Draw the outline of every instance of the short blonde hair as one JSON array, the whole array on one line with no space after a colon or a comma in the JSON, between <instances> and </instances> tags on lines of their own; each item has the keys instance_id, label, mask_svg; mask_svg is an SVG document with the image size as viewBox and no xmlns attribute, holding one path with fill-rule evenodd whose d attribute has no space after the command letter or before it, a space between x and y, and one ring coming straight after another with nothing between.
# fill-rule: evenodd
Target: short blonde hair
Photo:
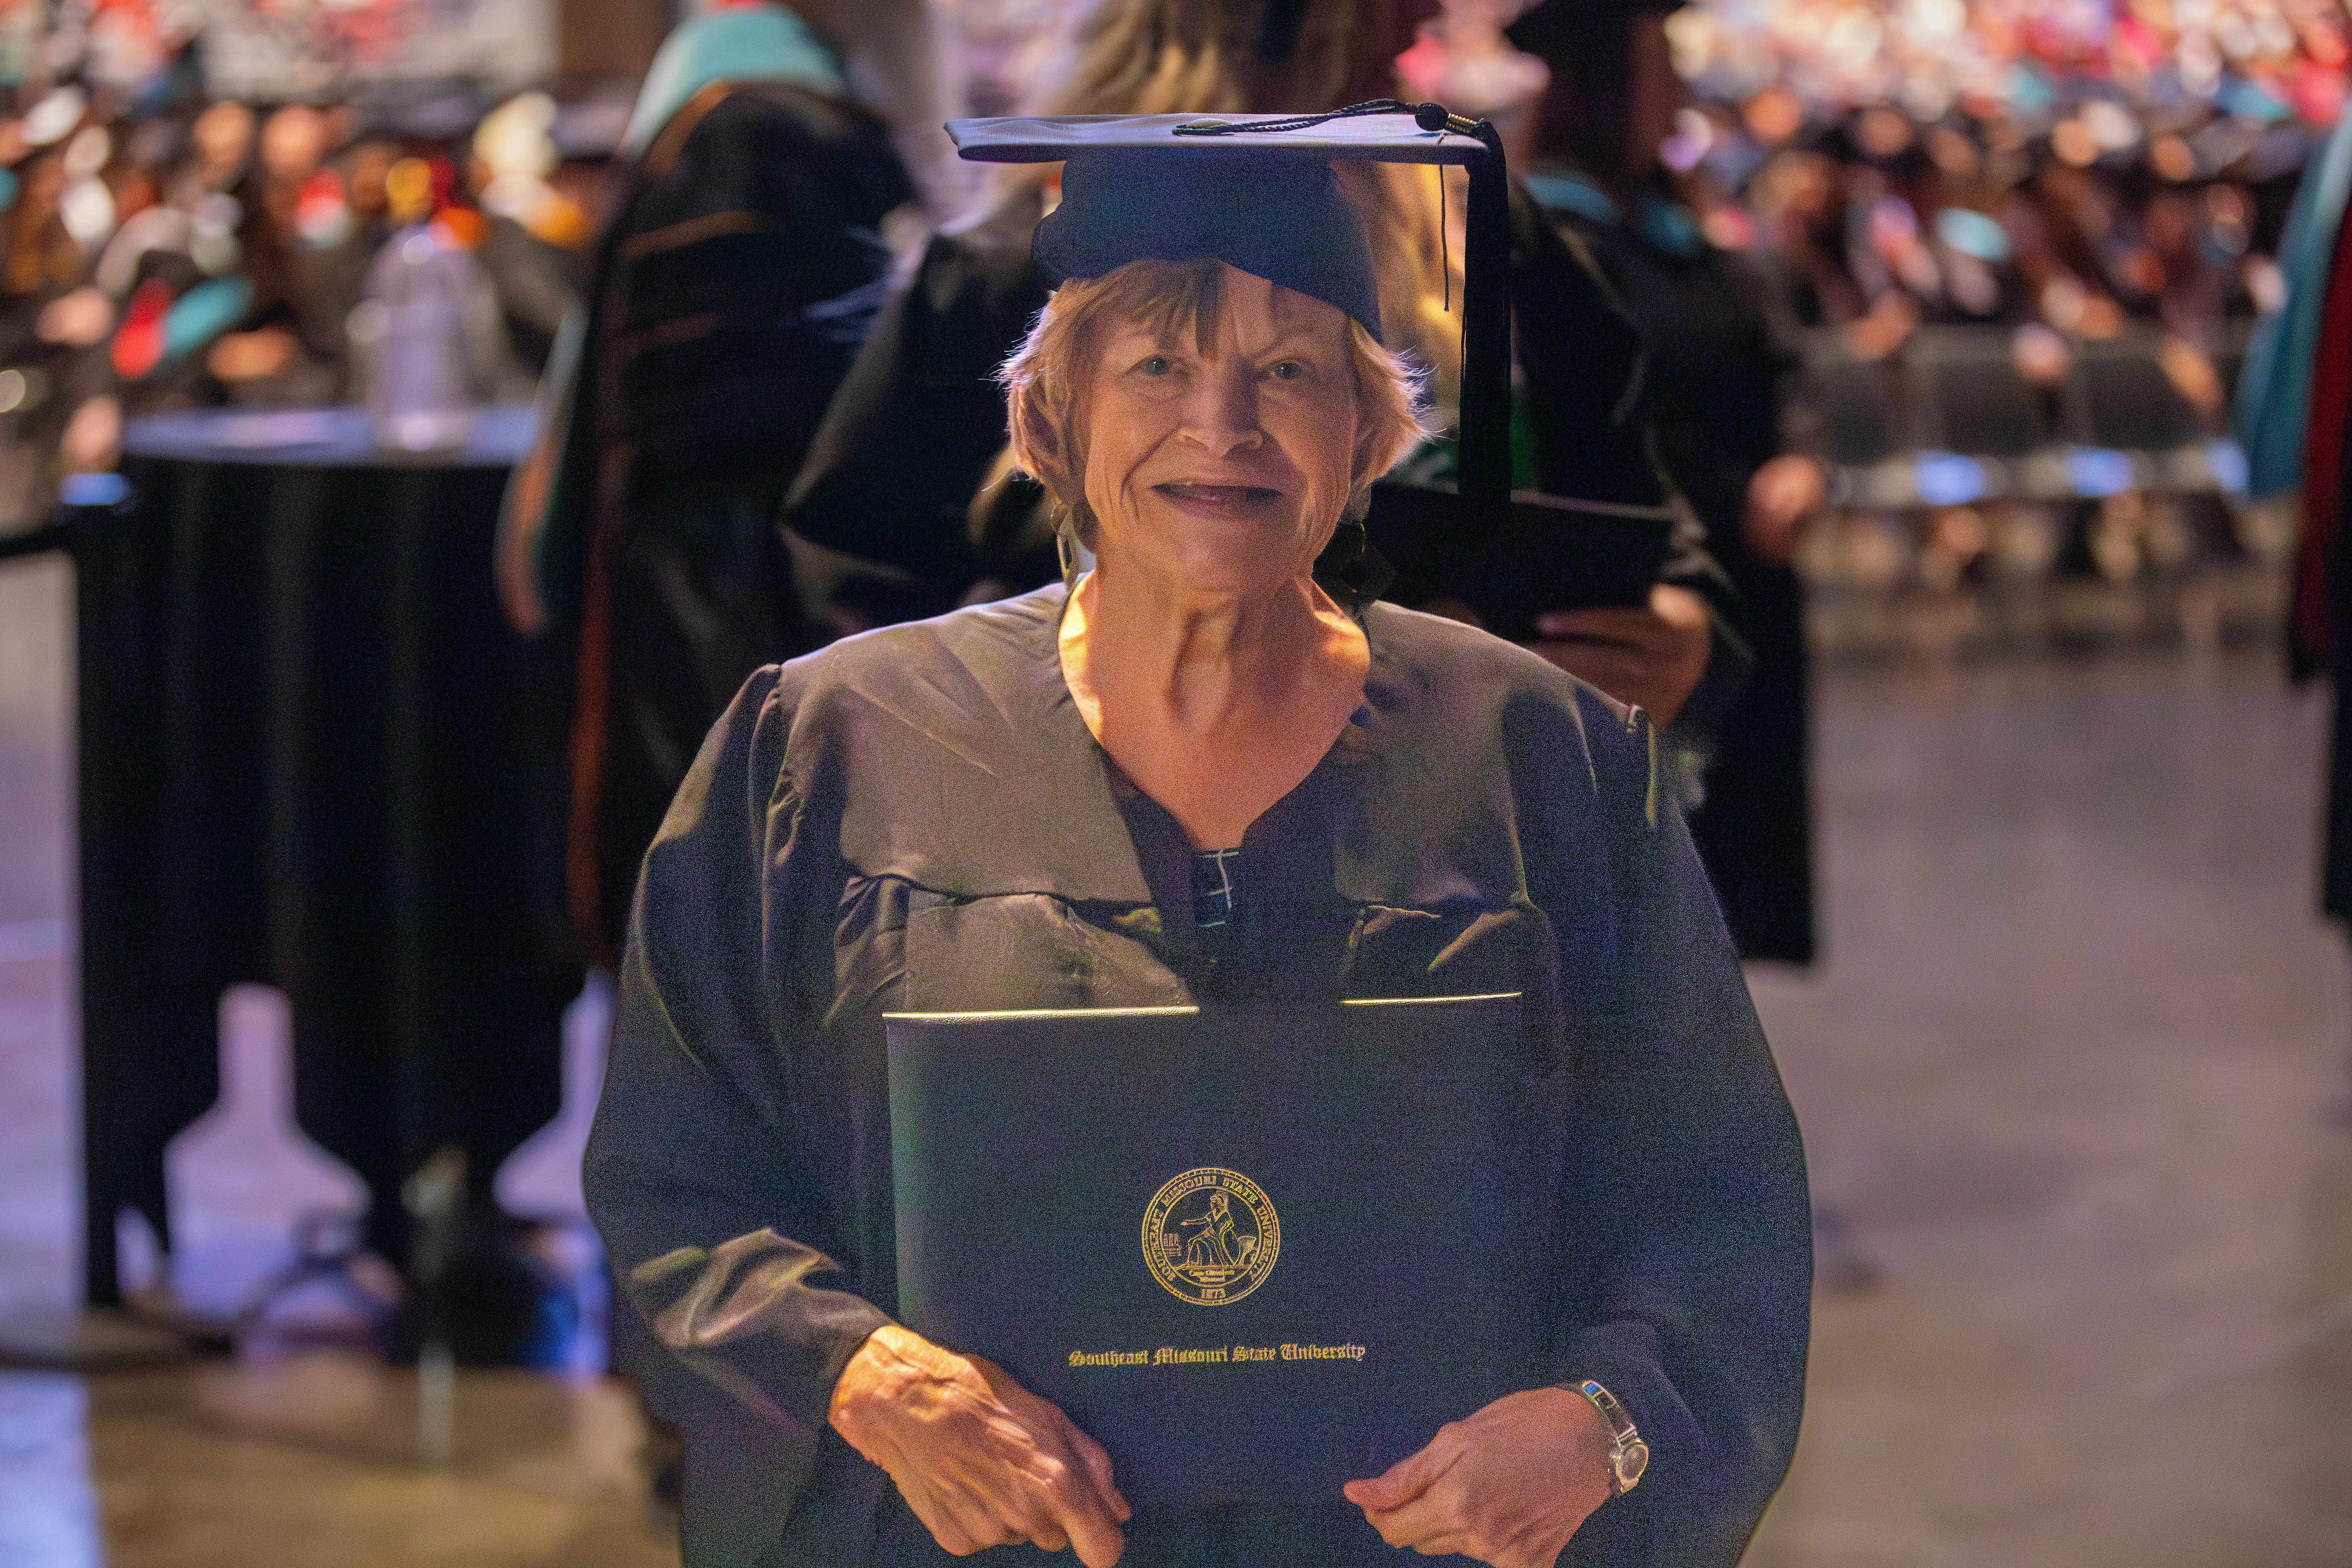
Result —
<instances>
[{"instance_id":1,"label":"short blonde hair","mask_svg":"<svg viewBox=\"0 0 2352 1568\"><path fill-rule=\"evenodd\" d=\"M1221 319L1223 264L1212 258L1183 261L1138 260L1093 279L1068 279L1057 289L1022 343L997 374L1006 391L1013 459L1041 485L1084 543L1092 544L1094 518L1084 496L1085 455L1076 416L1092 371L1098 331L1106 324L1141 321L1166 340L1190 329L1199 350L1207 352ZM1403 358L1384 349L1360 321L1348 321L1358 422L1350 460L1349 517L1361 518L1371 483L1417 444L1424 433L1418 420L1420 377Z\"/></svg>"}]
</instances>

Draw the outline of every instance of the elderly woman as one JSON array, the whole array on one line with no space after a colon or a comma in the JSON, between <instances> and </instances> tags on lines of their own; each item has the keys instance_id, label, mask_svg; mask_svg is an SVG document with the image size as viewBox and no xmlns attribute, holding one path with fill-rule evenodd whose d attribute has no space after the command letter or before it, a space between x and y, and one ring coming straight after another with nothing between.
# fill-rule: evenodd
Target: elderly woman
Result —
<instances>
[{"instance_id":1,"label":"elderly woman","mask_svg":"<svg viewBox=\"0 0 2352 1568\"><path fill-rule=\"evenodd\" d=\"M1411 377L1382 347L1366 244L1325 168L1268 179L1232 159L1183 175L1074 159L1036 252L1065 280L1003 375L1019 459L1052 493L1094 567L1069 585L854 638L752 679L709 737L646 863L621 983L621 1015L587 1177L618 1276L661 1340L791 1439L787 1462L735 1495L768 1494L773 1537L732 1550L760 1563L902 1563L995 1548L1006 1562L1068 1549L1086 1563L1349 1563L1391 1560L1388 1545L1507 1565L1734 1563L1789 1461L1801 1392L1808 1267L1802 1167L1790 1111L1682 823L1656 789L1650 724L1528 652L1475 630L1340 590L1369 484L1415 437ZM1531 1041L1518 1091L1555 1181L1557 1279L1546 1282L1549 1384L1466 1410L1393 1468L1294 1510L1134 1520L1111 1458L1062 1412L984 1360L930 1342L893 1320L897 1284L884 1013L1458 994L1522 992ZM713 1520L688 1499L688 1561L721 1561ZM1005 1108L1005 1158L1022 1158L1021 1107Z\"/></svg>"}]
</instances>

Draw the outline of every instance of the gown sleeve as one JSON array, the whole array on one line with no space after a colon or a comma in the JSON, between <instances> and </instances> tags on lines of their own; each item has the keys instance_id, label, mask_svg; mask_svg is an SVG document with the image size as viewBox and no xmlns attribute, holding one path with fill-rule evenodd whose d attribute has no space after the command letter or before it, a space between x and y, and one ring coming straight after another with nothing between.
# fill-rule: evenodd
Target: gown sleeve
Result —
<instances>
[{"instance_id":1,"label":"gown sleeve","mask_svg":"<svg viewBox=\"0 0 2352 1568\"><path fill-rule=\"evenodd\" d=\"M1809 1208L1799 1131L1681 813L1659 791L1650 721L1587 699L1586 726L1612 843L1615 907L1605 920L1610 963L1581 965L1597 993L1574 1052L1567 1226L1570 1277L1579 1281L1557 1370L1563 1383L1596 1379L1623 1401L1653 1453L1650 1471L1633 1491L1604 1507L1576 1538L1564 1563L1736 1564L1790 1460L1801 1410L1811 1268Z\"/></svg>"},{"instance_id":2,"label":"gown sleeve","mask_svg":"<svg viewBox=\"0 0 2352 1568\"><path fill-rule=\"evenodd\" d=\"M798 945L825 942L839 888L836 847L809 831L809 811L782 763L791 710L788 675L772 666L754 675L707 739L647 858L622 965L610 1063L583 1171L589 1208L607 1244L616 1282L664 1347L751 1406L809 1435L822 1431L833 1387L851 1353L887 1316L855 1291L831 1212L803 1161L786 1088L793 1048L815 1031L814 1007L789 983Z\"/></svg>"}]
</instances>

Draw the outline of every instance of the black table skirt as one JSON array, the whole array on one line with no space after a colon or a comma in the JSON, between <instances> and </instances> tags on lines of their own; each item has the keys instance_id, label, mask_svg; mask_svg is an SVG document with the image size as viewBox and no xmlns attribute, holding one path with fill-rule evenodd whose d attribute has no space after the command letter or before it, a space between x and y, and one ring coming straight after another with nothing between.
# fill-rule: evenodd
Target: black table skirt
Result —
<instances>
[{"instance_id":1,"label":"black table skirt","mask_svg":"<svg viewBox=\"0 0 2352 1568\"><path fill-rule=\"evenodd\" d=\"M406 1255L400 1183L439 1146L463 1147L479 1194L502 1158L558 1109L561 1013L581 981L561 913L562 672L553 648L520 640L504 626L491 586L492 534L507 472L529 435L521 410L483 420L468 450L435 461L377 457L352 413L312 414L310 446L256 447L252 415L179 416L132 426L125 443L129 501L79 533L82 963L89 1298L115 1300L114 1215L128 1204L164 1227L163 1148L217 1095L215 1005L226 985L252 979L281 986L292 999L298 1117L309 1133L362 1174L373 1194L369 1242L397 1261Z\"/></svg>"}]
</instances>

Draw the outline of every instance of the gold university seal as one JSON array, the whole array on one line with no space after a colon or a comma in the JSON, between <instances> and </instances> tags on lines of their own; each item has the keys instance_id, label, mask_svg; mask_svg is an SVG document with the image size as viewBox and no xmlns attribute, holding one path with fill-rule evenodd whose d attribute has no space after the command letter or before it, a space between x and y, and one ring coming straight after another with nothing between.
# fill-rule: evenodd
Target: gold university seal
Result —
<instances>
[{"instance_id":1,"label":"gold university seal","mask_svg":"<svg viewBox=\"0 0 2352 1568\"><path fill-rule=\"evenodd\" d=\"M1273 1270L1280 1247L1279 1221L1272 1203L1255 1184L1234 1171L1206 1166L1183 1173L1163 1184L1148 1205L1141 1229L1142 1252L1153 1276L1169 1292L1192 1304L1205 1306L1230 1304L1253 1291Z\"/></svg>"}]
</instances>

